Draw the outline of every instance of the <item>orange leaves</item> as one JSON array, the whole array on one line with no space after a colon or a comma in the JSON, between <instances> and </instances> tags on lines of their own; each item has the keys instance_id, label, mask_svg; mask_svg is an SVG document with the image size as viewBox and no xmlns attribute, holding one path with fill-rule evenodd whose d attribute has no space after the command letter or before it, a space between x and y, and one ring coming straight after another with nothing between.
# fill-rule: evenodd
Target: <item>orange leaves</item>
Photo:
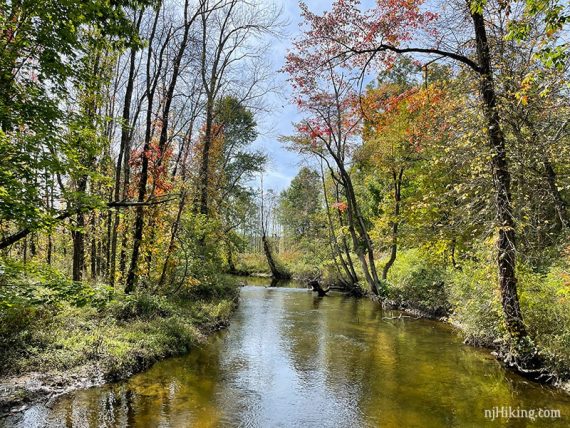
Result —
<instances>
[{"instance_id":1,"label":"orange leaves","mask_svg":"<svg viewBox=\"0 0 570 428\"><path fill-rule=\"evenodd\" d=\"M338 210L342 213L343 213L348 209L348 205L346 202L342 201L337 201L331 205L332 207L333 208Z\"/></svg>"},{"instance_id":2,"label":"orange leaves","mask_svg":"<svg viewBox=\"0 0 570 428\"><path fill-rule=\"evenodd\" d=\"M368 140L373 139L378 144L390 145L389 149L378 152L387 154L386 150L393 156L417 153L422 152L422 144L429 138L439 138L445 129L439 129L437 117L447 94L444 90L436 86L425 88L414 87L410 88L403 88L396 84L387 84L377 88L369 89L363 98L362 103L366 122L364 138Z\"/></svg>"},{"instance_id":3,"label":"orange leaves","mask_svg":"<svg viewBox=\"0 0 570 428\"><path fill-rule=\"evenodd\" d=\"M148 149L144 154L149 163L148 169L149 173L149 183L153 192L152 196L162 196L171 190L173 186L168 169L173 152L172 148L168 147L162 152L157 139L153 138ZM142 164L143 154L142 150L134 150L131 155L131 159L130 164L134 174L134 183L138 188L138 174Z\"/></svg>"}]
</instances>

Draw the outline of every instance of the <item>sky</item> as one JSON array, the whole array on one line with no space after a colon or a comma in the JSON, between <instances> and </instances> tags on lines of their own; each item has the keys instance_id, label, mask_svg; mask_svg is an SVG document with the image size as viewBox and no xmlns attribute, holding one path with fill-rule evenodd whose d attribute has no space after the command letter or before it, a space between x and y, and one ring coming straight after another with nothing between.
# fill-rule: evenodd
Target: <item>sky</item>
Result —
<instances>
[{"instance_id":1,"label":"sky","mask_svg":"<svg viewBox=\"0 0 570 428\"><path fill-rule=\"evenodd\" d=\"M265 113L257 118L260 135L254 144L254 148L263 150L268 156L269 160L264 177L264 187L279 192L286 189L301 167L309 164L309 160L296 153L287 150L279 140L279 136L288 136L294 134L293 123L300 121L302 117L291 99L291 91L285 74L278 71L284 66L285 57L293 39L300 34L301 14L299 6L299 0L261 0L282 8L282 18L287 24L283 31L285 37L271 40L272 48L268 59L272 64L279 93L268 95L268 102L273 108L269 114ZM320 13L331 9L333 0L304 0L311 12ZM375 0L362 0L361 4L363 8L373 7ZM259 187L259 177L251 186Z\"/></svg>"},{"instance_id":2,"label":"sky","mask_svg":"<svg viewBox=\"0 0 570 428\"><path fill-rule=\"evenodd\" d=\"M269 156L269 162L264 177L264 187L279 192L287 188L301 166L307 163L305 159L299 155L286 149L283 144L279 142L279 137L294 134L293 123L300 120L301 116L292 102L290 88L287 82L287 76L279 71L284 66L284 59L291 42L300 32L299 25L301 21L299 5L297 0L265 0L281 6L283 11L282 18L288 24L284 30L284 38L272 40L272 47L269 58L275 71L276 85L279 89L278 93L268 95L268 104L272 106L271 111L258 117L258 122L260 135L254 144L254 148L263 150ZM312 11L322 11L330 8L333 0L305 0ZM252 183L257 187L258 183Z\"/></svg>"}]
</instances>

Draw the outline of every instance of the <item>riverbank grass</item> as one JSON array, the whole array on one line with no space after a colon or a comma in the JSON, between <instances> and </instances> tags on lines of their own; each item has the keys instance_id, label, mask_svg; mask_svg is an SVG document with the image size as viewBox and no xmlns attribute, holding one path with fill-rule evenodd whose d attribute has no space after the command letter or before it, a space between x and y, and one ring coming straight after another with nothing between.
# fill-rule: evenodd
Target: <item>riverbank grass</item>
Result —
<instances>
[{"instance_id":1,"label":"riverbank grass","mask_svg":"<svg viewBox=\"0 0 570 428\"><path fill-rule=\"evenodd\" d=\"M39 395L49 395L71 389L125 378L148 367L158 360L184 353L203 342L208 334L227 324L237 302L238 288L226 278L215 278L215 284L185 289L172 296L157 295L145 290L131 296L99 284L75 284L60 278L61 282L47 281L45 277L41 283L36 282L38 272L33 273L2 289L0 319L0 382L4 387L0 395L0 408L4 409L35 398ZM23 289L22 281L34 282ZM58 275L47 271L48 275Z\"/></svg>"}]
</instances>

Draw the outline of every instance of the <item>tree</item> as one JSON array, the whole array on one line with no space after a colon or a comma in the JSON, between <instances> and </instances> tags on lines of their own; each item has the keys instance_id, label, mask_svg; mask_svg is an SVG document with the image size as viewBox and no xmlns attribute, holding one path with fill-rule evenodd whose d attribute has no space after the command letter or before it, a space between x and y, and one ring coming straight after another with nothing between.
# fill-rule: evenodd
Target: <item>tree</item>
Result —
<instances>
[{"instance_id":1,"label":"tree","mask_svg":"<svg viewBox=\"0 0 570 428\"><path fill-rule=\"evenodd\" d=\"M146 2L131 0L111 2L92 0L88 1L70 1L63 4L58 1L35 2L31 1L4 2L0 7L0 146L3 173L1 197L4 210L0 209L3 221L20 228L36 230L52 226L59 214L53 207L47 208L38 191L40 187L32 185L32 177L44 175L47 181L57 180L60 194L64 196L62 173L73 168L78 154L73 142L62 137L69 117L66 113L72 81L79 82L88 77L92 70L88 67L76 67L77 63L92 52L92 47L100 43L110 43L115 50L127 45L136 45L139 41L128 17L127 9L140 7Z\"/></svg>"},{"instance_id":2,"label":"tree","mask_svg":"<svg viewBox=\"0 0 570 428\"><path fill-rule=\"evenodd\" d=\"M265 191L263 184L263 175L261 175L260 198L260 226L263 251L266 257L273 278L277 280L290 279L290 274L278 264L274 256L270 241L268 236L270 223L275 220L275 210L277 203L277 196L270 188L269 191Z\"/></svg>"},{"instance_id":3,"label":"tree","mask_svg":"<svg viewBox=\"0 0 570 428\"><path fill-rule=\"evenodd\" d=\"M395 54L435 55L454 61L459 65L468 67L476 76L479 82L479 92L481 99L481 111L486 121L488 143L492 154L492 170L496 201L497 249L498 279L505 322L513 344L513 354L518 355L513 362L527 369L534 369L537 363L536 351L528 335L522 316L517 290L516 265L516 222L513 216L511 197L511 180L502 121L498 111L495 78L491 62L491 47L488 39L486 22L484 17L486 1L467 0L463 11L470 16L475 53L464 53L460 47L455 51L443 47L442 38L437 38L434 46L423 47L415 44L414 35L421 28L434 35L438 31L433 25L438 15L421 8L423 2L414 2L379 0L377 6L365 12L360 12L358 0L342 1L335 2L331 11L319 16L310 12L306 5L302 4L304 18L309 27L295 44L294 52L289 55L289 63L308 62L314 64L316 69L344 66L356 66L364 72L370 63L382 67L393 63ZM510 2L504 2L503 9Z\"/></svg>"},{"instance_id":4,"label":"tree","mask_svg":"<svg viewBox=\"0 0 570 428\"><path fill-rule=\"evenodd\" d=\"M211 177L211 163L210 159L212 144L215 137L215 115L216 103L228 83L226 78L234 72L234 65L238 60L242 62L242 72L245 68L243 63L249 59L254 59L260 56L267 47L252 44L251 40L273 31L278 25L278 18L279 14L272 6L263 6L256 2L250 2L242 0L229 0L213 1L207 0L203 2L200 18L200 56L201 60L200 73L206 100L205 105L201 158L198 181L199 191L196 206L197 211L204 215L209 214Z\"/></svg>"},{"instance_id":5,"label":"tree","mask_svg":"<svg viewBox=\"0 0 570 428\"><path fill-rule=\"evenodd\" d=\"M443 99L444 91L435 84L422 88L414 79L414 67L408 60L395 64L388 75L380 77L377 87L368 87L360 102L365 120L363 135L364 144L356 156L359 166L374 170L375 177L389 189L387 196L384 190L380 190L379 205L382 212L380 222L376 226L384 231L374 231L381 236L386 234L385 228L389 229L389 255L382 271L382 278L385 282L389 271L396 260L400 230L402 222L402 209L403 187L406 177L422 158L427 138L437 138L437 134L441 134L442 130L434 130L435 116Z\"/></svg>"},{"instance_id":6,"label":"tree","mask_svg":"<svg viewBox=\"0 0 570 428\"><path fill-rule=\"evenodd\" d=\"M352 241L353 249L356 253L360 262L365 279L373 294L383 296L386 291L377 274L374 257L374 248L368 232L368 228L358 203L348 166L350 158L354 150L362 119L355 92L350 78L336 71L332 65L323 68L320 73L313 72L314 57L289 53L284 70L291 76L297 104L309 117L297 125L298 136L289 139L299 151L315 155L325 162L334 179L342 186L346 199L348 227Z\"/></svg>"},{"instance_id":7,"label":"tree","mask_svg":"<svg viewBox=\"0 0 570 428\"><path fill-rule=\"evenodd\" d=\"M285 228L285 233L299 245L303 245L304 241L316 239L322 226L319 217L322 207L322 188L320 175L315 171L304 166L293 179L289 187L280 194L279 201L279 221Z\"/></svg>"}]
</instances>

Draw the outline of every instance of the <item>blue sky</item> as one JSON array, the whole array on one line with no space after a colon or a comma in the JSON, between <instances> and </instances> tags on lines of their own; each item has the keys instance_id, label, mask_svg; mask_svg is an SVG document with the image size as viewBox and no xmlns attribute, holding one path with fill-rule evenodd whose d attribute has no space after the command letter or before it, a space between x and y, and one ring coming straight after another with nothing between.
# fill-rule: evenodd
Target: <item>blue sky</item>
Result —
<instances>
[{"instance_id":1,"label":"blue sky","mask_svg":"<svg viewBox=\"0 0 570 428\"><path fill-rule=\"evenodd\" d=\"M307 160L299 155L286 149L279 141L279 136L293 135L293 123L298 122L301 118L296 106L291 102L291 94L286 75L278 71L284 66L284 59L291 42L300 32L301 15L298 0L261 0L277 5L282 8L282 17L288 24L284 30L285 36L281 39L272 41L272 49L269 57L275 72L275 77L279 93L270 95L268 102L273 108L270 113L257 116L260 134L254 148L261 148L269 157L269 163L264 178L264 187L279 192L287 188L303 164L307 164ZM333 0L304 0L312 12L321 13L331 8ZM376 1L373 0L362 0L363 7L372 7ZM254 187L258 186L257 179Z\"/></svg>"},{"instance_id":2,"label":"blue sky","mask_svg":"<svg viewBox=\"0 0 570 428\"><path fill-rule=\"evenodd\" d=\"M271 94L268 103L272 105L271 111L258 117L260 135L255 144L255 148L261 148L269 157L269 163L264 178L264 187L269 188L279 192L287 188L299 169L305 162L304 158L293 152L289 151L278 141L280 136L293 134L293 123L301 119L296 107L291 101L291 95L286 75L277 71L284 65L284 58L293 38L299 34L300 12L297 0L265 0L283 7L283 13L282 17L288 24L285 30L285 36L281 39L272 41L272 47L270 58L276 77L276 81L279 93ZM306 2L313 11L322 11L330 8L333 0L306 0Z\"/></svg>"}]
</instances>

